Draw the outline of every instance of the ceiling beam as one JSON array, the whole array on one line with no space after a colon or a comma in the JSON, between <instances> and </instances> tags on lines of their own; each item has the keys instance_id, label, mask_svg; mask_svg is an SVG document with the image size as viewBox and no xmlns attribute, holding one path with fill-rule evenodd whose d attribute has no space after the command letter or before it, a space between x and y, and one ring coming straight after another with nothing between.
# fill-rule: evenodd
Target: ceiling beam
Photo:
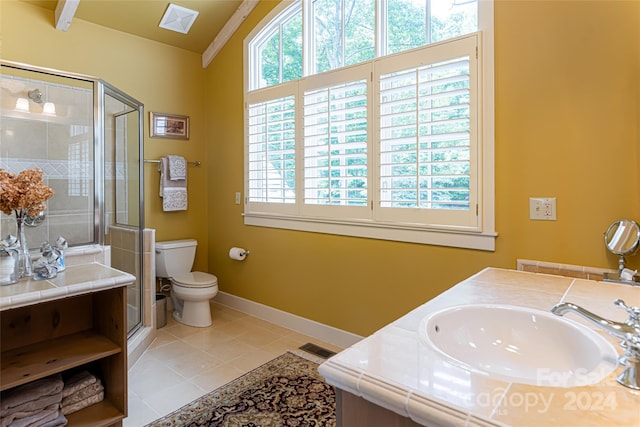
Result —
<instances>
[{"instance_id":1,"label":"ceiling beam","mask_svg":"<svg viewBox=\"0 0 640 427\"><path fill-rule=\"evenodd\" d=\"M66 31L68 30L71 24L72 19L76 11L79 4L80 0L58 0L55 10L54 14L55 18L55 27L57 30Z\"/></svg>"},{"instance_id":2,"label":"ceiling beam","mask_svg":"<svg viewBox=\"0 0 640 427\"><path fill-rule=\"evenodd\" d=\"M259 0L243 0L238 8L227 22L202 55L203 68L207 68L207 67L226 43L231 37L253 9L259 2Z\"/></svg>"}]
</instances>

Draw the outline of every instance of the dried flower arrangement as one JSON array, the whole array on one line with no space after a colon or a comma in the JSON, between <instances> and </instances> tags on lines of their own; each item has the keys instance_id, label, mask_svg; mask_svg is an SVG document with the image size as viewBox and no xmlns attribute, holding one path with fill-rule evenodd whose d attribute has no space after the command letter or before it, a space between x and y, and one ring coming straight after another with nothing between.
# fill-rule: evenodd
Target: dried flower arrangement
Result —
<instances>
[{"instance_id":1,"label":"dried flower arrangement","mask_svg":"<svg viewBox=\"0 0 640 427\"><path fill-rule=\"evenodd\" d=\"M33 218L37 217L39 213L45 210L47 205L44 203L54 195L54 191L43 183L43 171L37 168L24 170L17 175L0 168L0 210L5 214L10 215L15 212L17 218L25 214Z\"/></svg>"}]
</instances>

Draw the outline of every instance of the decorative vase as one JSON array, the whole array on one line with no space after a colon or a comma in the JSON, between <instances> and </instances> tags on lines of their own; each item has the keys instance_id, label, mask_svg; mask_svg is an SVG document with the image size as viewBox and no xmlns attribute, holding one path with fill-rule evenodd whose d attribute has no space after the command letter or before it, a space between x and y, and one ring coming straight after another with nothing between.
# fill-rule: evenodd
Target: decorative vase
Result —
<instances>
[{"instance_id":1,"label":"decorative vase","mask_svg":"<svg viewBox=\"0 0 640 427\"><path fill-rule=\"evenodd\" d=\"M12 284L16 283L19 279L16 273L16 269L18 256L18 252L14 249L6 250L0 250L0 286Z\"/></svg>"},{"instance_id":2,"label":"decorative vase","mask_svg":"<svg viewBox=\"0 0 640 427\"><path fill-rule=\"evenodd\" d=\"M25 221L29 218L26 210L19 211L15 211L16 214L17 236L20 242L20 246L18 252L18 259L16 268L17 270L17 275L19 278L32 276L33 274L32 263L26 238L25 231Z\"/></svg>"}]
</instances>

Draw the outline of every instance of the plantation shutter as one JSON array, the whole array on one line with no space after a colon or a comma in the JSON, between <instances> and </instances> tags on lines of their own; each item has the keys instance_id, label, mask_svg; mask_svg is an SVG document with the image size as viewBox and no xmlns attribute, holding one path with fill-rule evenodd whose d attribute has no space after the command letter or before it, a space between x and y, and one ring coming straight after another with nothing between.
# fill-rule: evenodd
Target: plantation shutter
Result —
<instances>
[{"instance_id":1,"label":"plantation shutter","mask_svg":"<svg viewBox=\"0 0 640 427\"><path fill-rule=\"evenodd\" d=\"M324 87L303 88L304 180L304 201L303 212L317 216L336 218L370 216L368 193L369 124L368 119L368 80L365 76L370 74L370 66L366 65L333 74L326 79L336 83ZM354 75L362 78L353 79Z\"/></svg>"},{"instance_id":2,"label":"plantation shutter","mask_svg":"<svg viewBox=\"0 0 640 427\"><path fill-rule=\"evenodd\" d=\"M248 104L248 152L247 156L248 172L248 203L258 211L270 210L269 204L279 205L283 204L294 205L296 201L295 104L295 97L291 95L274 99ZM260 208L254 204L261 204ZM277 212L282 209L276 207Z\"/></svg>"},{"instance_id":3,"label":"plantation shutter","mask_svg":"<svg viewBox=\"0 0 640 427\"><path fill-rule=\"evenodd\" d=\"M473 227L477 224L476 204L477 200L477 120L473 117L478 102L474 88L477 78L475 37L446 43L456 45L457 49L447 49L447 53L433 49L421 57L416 56L400 63L382 60L378 77L379 139L379 208L376 213L376 219L422 224Z\"/></svg>"}]
</instances>

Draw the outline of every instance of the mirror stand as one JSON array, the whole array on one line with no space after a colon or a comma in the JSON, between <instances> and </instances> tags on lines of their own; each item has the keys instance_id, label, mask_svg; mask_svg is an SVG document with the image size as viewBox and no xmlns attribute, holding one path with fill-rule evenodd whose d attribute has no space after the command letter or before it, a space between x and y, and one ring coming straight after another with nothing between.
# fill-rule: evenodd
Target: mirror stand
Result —
<instances>
[{"instance_id":1,"label":"mirror stand","mask_svg":"<svg viewBox=\"0 0 640 427\"><path fill-rule=\"evenodd\" d=\"M620 276L626 267L626 261L624 256L622 255L621 254L619 259L618 274L619 272Z\"/></svg>"},{"instance_id":2,"label":"mirror stand","mask_svg":"<svg viewBox=\"0 0 640 427\"><path fill-rule=\"evenodd\" d=\"M623 219L612 223L604 234L605 245L610 252L619 256L618 269L618 273L604 273L604 281L611 282L632 284L640 286L640 277L637 273L626 268L626 264L625 255L634 255L638 250L640 246L640 226L634 221Z\"/></svg>"}]
</instances>

